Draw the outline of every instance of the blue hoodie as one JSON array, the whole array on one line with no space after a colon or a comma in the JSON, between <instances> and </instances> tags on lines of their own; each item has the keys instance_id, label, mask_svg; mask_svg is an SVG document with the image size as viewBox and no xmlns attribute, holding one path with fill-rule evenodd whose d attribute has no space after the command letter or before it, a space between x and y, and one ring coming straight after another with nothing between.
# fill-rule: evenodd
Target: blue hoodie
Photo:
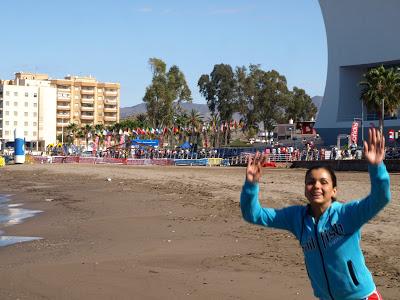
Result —
<instances>
[{"instance_id":1,"label":"blue hoodie","mask_svg":"<svg viewBox=\"0 0 400 300\"><path fill-rule=\"evenodd\" d=\"M247 182L243 186L240 200L242 213L245 220L251 223L290 231L298 240L303 250L306 268L316 297L325 300L336 300L361 299L368 296L376 289L372 276L367 267L360 247L361 227L375 216L390 200L390 178L385 166L382 162L378 165L369 165L369 171L371 182L371 192L366 198L344 204L336 201L321 215L318 222L312 216L309 205L305 206L292 206L280 209L266 208L261 207L258 199L259 185Z\"/></svg>"}]
</instances>

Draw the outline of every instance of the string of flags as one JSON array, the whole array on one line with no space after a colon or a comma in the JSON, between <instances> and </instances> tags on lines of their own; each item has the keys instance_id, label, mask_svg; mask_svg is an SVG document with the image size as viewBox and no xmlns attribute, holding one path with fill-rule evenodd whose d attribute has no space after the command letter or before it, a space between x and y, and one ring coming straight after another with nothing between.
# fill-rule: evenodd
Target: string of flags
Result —
<instances>
[{"instance_id":1,"label":"string of flags","mask_svg":"<svg viewBox=\"0 0 400 300\"><path fill-rule=\"evenodd\" d=\"M184 127L178 126L159 128L153 128L149 127L145 128L128 128L120 129L118 132L119 135L125 135L129 136L140 135L164 135L172 133L173 134L188 134L202 132L217 132L219 128L219 131L224 131L228 128L232 130L233 129L243 128L244 124L243 122L231 121L230 123L226 122L219 125L212 123L204 124L198 127ZM96 132L95 134L104 136L116 134L116 131L109 131L105 130L102 132Z\"/></svg>"}]
</instances>

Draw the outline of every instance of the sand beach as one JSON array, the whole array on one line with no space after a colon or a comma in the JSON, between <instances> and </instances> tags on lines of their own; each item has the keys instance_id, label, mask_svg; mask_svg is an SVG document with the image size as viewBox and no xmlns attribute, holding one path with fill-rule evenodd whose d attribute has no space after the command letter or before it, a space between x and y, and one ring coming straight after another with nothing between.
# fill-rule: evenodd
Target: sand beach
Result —
<instances>
[{"instance_id":1,"label":"sand beach","mask_svg":"<svg viewBox=\"0 0 400 300\"><path fill-rule=\"evenodd\" d=\"M21 165L10 165L0 169L0 194L11 194L12 202L23 203L23 208L44 211L20 224L3 229L6 235L43 237L43 239L0 248L0 299L271 299L314 299L303 261L303 256L297 241L288 232L258 227L242 221L239 205L239 195L244 179L244 167L176 167L62 164ZM385 300L400 299L400 174L391 174L392 202L374 219L364 227L362 244L368 265ZM304 169L265 169L261 186L261 204L276 207L304 203ZM370 191L367 172L338 172L339 200L360 199Z\"/></svg>"}]
</instances>

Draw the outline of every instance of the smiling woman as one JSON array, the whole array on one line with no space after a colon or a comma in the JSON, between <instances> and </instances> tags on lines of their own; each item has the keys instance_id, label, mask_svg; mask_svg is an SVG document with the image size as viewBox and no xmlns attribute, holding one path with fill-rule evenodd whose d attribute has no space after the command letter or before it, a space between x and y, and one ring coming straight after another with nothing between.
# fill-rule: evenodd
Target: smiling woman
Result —
<instances>
[{"instance_id":1,"label":"smiling woman","mask_svg":"<svg viewBox=\"0 0 400 300\"><path fill-rule=\"evenodd\" d=\"M365 260L360 247L361 227L370 220L389 203L391 197L390 192L390 179L383 161L385 150L385 139L377 129L369 129L369 141L364 143L364 155L369 164L369 171L371 182L371 193L362 200L352 201L344 204L335 201L337 190L336 177L332 169L324 167L315 167L307 171L305 179L305 195L310 204L306 206L292 206L280 209L266 208L261 207L258 200L259 186L262 165L265 160L265 156L258 153L249 159L246 171L246 181L243 187L240 200L243 217L248 222L264 226L287 230L293 233L298 240L303 250L307 272L316 297L323 300L377 299L382 299L376 288L372 275L365 264Z\"/></svg>"}]
</instances>

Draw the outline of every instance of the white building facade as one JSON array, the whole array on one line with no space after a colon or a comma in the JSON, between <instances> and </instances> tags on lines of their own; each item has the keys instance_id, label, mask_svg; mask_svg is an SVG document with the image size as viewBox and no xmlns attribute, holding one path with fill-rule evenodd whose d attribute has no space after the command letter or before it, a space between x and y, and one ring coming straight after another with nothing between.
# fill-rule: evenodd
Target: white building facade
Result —
<instances>
[{"instance_id":1,"label":"white building facade","mask_svg":"<svg viewBox=\"0 0 400 300\"><path fill-rule=\"evenodd\" d=\"M328 66L325 93L315 126L326 144L335 144L338 134L350 134L351 126L353 121L359 121L364 129L360 128L359 133L358 144L361 144L362 131L366 137L366 129L373 124L378 127L378 114L374 112L368 112L360 99L361 89L359 83L363 80L363 76L370 68L382 65L389 67L395 67L400 66L400 41L398 30L400 23L400 0L386 0L382 1L372 0L319 0L319 2L325 23L328 49ZM400 120L398 114L394 116L385 115L385 136L391 128L395 130L400 129Z\"/></svg>"},{"instance_id":2,"label":"white building facade","mask_svg":"<svg viewBox=\"0 0 400 300\"><path fill-rule=\"evenodd\" d=\"M56 142L56 96L57 92L56 88L51 86L49 81L44 80L26 79L19 78L17 73L15 80L8 80L0 82L0 139L3 145L8 142L14 141L14 129L19 127L24 134L25 141L30 144L32 148L43 149L46 145Z\"/></svg>"}]
</instances>

